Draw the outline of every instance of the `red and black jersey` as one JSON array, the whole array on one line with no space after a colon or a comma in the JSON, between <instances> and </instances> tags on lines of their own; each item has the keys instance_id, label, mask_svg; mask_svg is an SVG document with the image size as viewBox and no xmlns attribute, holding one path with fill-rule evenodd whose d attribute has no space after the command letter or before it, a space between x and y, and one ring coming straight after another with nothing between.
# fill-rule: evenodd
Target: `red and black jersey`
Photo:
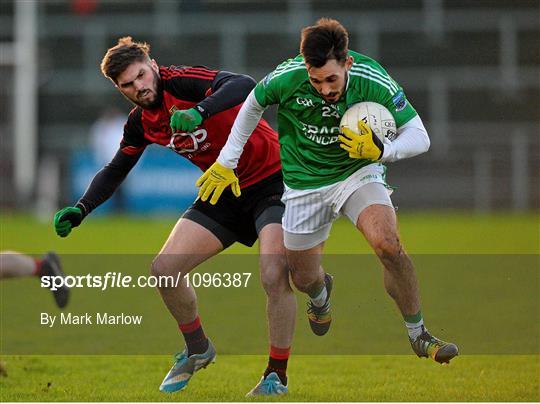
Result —
<instances>
[{"instance_id":1,"label":"red and black jersey","mask_svg":"<svg viewBox=\"0 0 540 404\"><path fill-rule=\"evenodd\" d=\"M126 154L132 155L141 153L148 144L154 143L167 147L186 158L204 171L214 163L226 141L236 117L241 107L241 103L215 113L212 112L220 109L216 102L220 101L222 108L232 101L225 93L227 82L236 77L246 77L224 72L219 72L202 67L171 67L160 67L163 95L161 107L153 109L144 109L137 107L132 110L125 126L121 149ZM242 188L253 184L280 170L279 147L277 135L265 120L261 120L247 143L237 168L237 174ZM193 133L172 133L169 123L171 115L177 110L184 110L196 107L206 119ZM220 90L219 97L210 97ZM204 101L214 98L214 103ZM242 96L240 102L246 97Z\"/></svg>"},{"instance_id":2,"label":"red and black jersey","mask_svg":"<svg viewBox=\"0 0 540 404\"><path fill-rule=\"evenodd\" d=\"M137 162L147 145L154 143L167 147L190 160L202 170L209 168L216 160L227 139L235 119L243 102L256 83L248 76L213 70L203 67L170 66L160 68L159 72L161 79L162 101L159 107L151 109L133 108L125 125L123 138L119 150L111 162L96 174L87 190L77 203L85 216L111 196ZM237 174L242 188L256 183L280 170L280 166L278 136L265 121L261 120L245 147L237 168ZM192 133L172 133L169 123L172 113L176 110L188 109L196 107L204 119L202 125Z\"/></svg>"}]
</instances>

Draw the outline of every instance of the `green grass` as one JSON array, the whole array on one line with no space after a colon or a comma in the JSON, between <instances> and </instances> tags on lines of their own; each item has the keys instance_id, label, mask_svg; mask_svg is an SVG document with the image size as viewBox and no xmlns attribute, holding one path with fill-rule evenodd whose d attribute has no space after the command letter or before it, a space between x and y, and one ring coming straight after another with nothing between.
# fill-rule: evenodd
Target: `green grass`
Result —
<instances>
[{"instance_id":1,"label":"green grass","mask_svg":"<svg viewBox=\"0 0 540 404\"><path fill-rule=\"evenodd\" d=\"M462 356L450 366L439 366L425 360L420 360L410 356L292 356L289 373L291 392L285 399L271 401L488 401L539 401L538 382L533 379L540 371L538 357L522 356ZM260 376L260 369L266 358L262 356L220 356L215 364L197 374L185 391L174 394L162 394L156 388L163 376L163 367L169 358L158 356L91 356L66 357L62 356L26 356L7 358L8 376L2 380L2 401L243 401L245 393L251 389ZM267 399L249 399L249 401L270 401Z\"/></svg>"},{"instance_id":2,"label":"green grass","mask_svg":"<svg viewBox=\"0 0 540 404\"><path fill-rule=\"evenodd\" d=\"M398 217L402 241L409 253L416 254L536 254L540 252L540 214L533 213L484 214L480 215L464 212L438 212L407 214L399 213ZM54 233L51 222L36 222L32 217L4 213L0 218L0 244L2 249L18 249L34 253L52 249L62 253L124 253L153 254L160 250L177 218L168 218L90 217L66 239L58 238ZM325 246L325 252L336 254L371 253L370 248L355 228L346 219L340 219L334 224L330 237ZM253 249L234 244L227 252L236 253L253 253Z\"/></svg>"},{"instance_id":3,"label":"green grass","mask_svg":"<svg viewBox=\"0 0 540 404\"><path fill-rule=\"evenodd\" d=\"M430 329L459 343L463 354L446 367L410 355L399 314L383 290L379 267L359 234L345 219L336 222L326 248L325 266L336 275L334 303L335 322L328 336L316 339L308 330L303 305L304 297L298 295L299 306L297 327L289 369L291 392L285 399L291 401L540 401L538 274L539 234L539 214L474 215L466 213L399 214L402 239L417 265L426 320ZM133 310L144 314L146 323L139 328L69 328L48 330L38 325L40 311L58 314L46 290L40 290L35 279L10 280L0 283L1 351L8 375L0 378L0 401L244 401L244 394L257 382L266 363L266 330L264 318L264 296L256 279L254 275L249 288L241 291L199 289L200 308L205 327L218 348L218 362L195 376L186 392L167 396L156 390L170 364L170 355L180 346L180 336L155 290L147 289L101 292L87 288L74 290L69 312ZM0 215L0 250L11 249L36 254L53 249L64 255L65 270L72 274L99 273L112 267L125 273L146 274L149 262L165 240L175 220L166 218L92 217L66 239L56 238L49 223L38 223L28 216ZM217 258L203 270L212 271L246 267L255 274L256 257L250 255ZM254 250L235 245L229 252L235 254L254 254ZM123 354L119 355L66 355L91 352ZM242 313L232 319L222 313ZM57 351L63 355L38 354Z\"/></svg>"}]
</instances>

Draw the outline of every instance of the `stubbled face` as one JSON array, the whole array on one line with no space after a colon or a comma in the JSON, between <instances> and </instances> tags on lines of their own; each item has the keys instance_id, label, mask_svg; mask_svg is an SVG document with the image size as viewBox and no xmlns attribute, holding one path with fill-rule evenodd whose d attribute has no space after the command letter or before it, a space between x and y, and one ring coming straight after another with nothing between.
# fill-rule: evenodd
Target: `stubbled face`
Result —
<instances>
[{"instance_id":1,"label":"stubbled face","mask_svg":"<svg viewBox=\"0 0 540 404\"><path fill-rule=\"evenodd\" d=\"M117 78L117 87L122 94L131 101L142 108L147 109L153 108L157 106L161 103L161 94L160 85L159 68L154 59L150 61L134 62L127 67Z\"/></svg>"},{"instance_id":2,"label":"stubbled face","mask_svg":"<svg viewBox=\"0 0 540 404\"><path fill-rule=\"evenodd\" d=\"M311 84L323 98L326 102L333 103L337 102L345 90L348 72L352 66L353 62L352 57L348 57L345 63L341 64L334 59L328 60L326 64L321 67L314 67L306 63L309 79Z\"/></svg>"}]
</instances>

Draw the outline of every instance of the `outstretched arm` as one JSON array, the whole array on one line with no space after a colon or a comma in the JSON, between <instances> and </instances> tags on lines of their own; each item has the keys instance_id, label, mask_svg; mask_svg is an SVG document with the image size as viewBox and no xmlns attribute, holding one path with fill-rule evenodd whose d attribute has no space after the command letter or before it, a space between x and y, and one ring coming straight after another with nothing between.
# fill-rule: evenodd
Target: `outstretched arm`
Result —
<instances>
[{"instance_id":1,"label":"outstretched arm","mask_svg":"<svg viewBox=\"0 0 540 404\"><path fill-rule=\"evenodd\" d=\"M222 149L216 161L225 167L233 169L237 167L239 159L248 140L261 118L265 110L257 101L253 89L249 94L239 112L231 130L228 140Z\"/></svg>"},{"instance_id":2,"label":"outstretched arm","mask_svg":"<svg viewBox=\"0 0 540 404\"><path fill-rule=\"evenodd\" d=\"M127 154L120 149L110 163L96 174L84 194L74 206L66 207L57 212L54 217L54 225L56 233L61 237L65 237L71 232L72 228L79 226L83 219L93 210L110 198L142 155L143 151L133 154Z\"/></svg>"},{"instance_id":3,"label":"outstretched arm","mask_svg":"<svg viewBox=\"0 0 540 404\"><path fill-rule=\"evenodd\" d=\"M112 160L101 170L96 174L84 194L75 205L82 210L84 216L86 216L92 211L111 197L124 180L128 174L138 161L144 151L131 155L127 154L120 149Z\"/></svg>"},{"instance_id":4,"label":"outstretched arm","mask_svg":"<svg viewBox=\"0 0 540 404\"><path fill-rule=\"evenodd\" d=\"M262 116L265 109L257 102L253 90L248 96L240 110L234 123L228 139L216 161L198 180L196 184L200 188L199 193L200 198L205 202L211 195L210 204L216 204L223 191L230 185L234 195L240 196L239 180L233 171L237 166L244 147Z\"/></svg>"}]
</instances>

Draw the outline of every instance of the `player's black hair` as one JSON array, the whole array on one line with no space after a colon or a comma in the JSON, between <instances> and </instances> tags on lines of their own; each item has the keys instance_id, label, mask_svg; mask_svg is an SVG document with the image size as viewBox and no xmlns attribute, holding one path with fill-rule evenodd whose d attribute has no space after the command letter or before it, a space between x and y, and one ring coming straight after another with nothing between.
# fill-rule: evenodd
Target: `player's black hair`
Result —
<instances>
[{"instance_id":1,"label":"player's black hair","mask_svg":"<svg viewBox=\"0 0 540 404\"><path fill-rule=\"evenodd\" d=\"M305 62L314 67L322 67L329 60L334 59L341 64L345 62L347 58L348 46L348 31L336 20L328 18L320 18L315 25L306 27L302 30L300 48L300 52L304 57Z\"/></svg>"},{"instance_id":2,"label":"player's black hair","mask_svg":"<svg viewBox=\"0 0 540 404\"><path fill-rule=\"evenodd\" d=\"M108 78L117 84L117 78L128 66L134 62L143 61L150 61L150 46L146 43L134 42L130 36L119 38L117 45L108 49L101 63L101 70L104 76Z\"/></svg>"}]
</instances>

